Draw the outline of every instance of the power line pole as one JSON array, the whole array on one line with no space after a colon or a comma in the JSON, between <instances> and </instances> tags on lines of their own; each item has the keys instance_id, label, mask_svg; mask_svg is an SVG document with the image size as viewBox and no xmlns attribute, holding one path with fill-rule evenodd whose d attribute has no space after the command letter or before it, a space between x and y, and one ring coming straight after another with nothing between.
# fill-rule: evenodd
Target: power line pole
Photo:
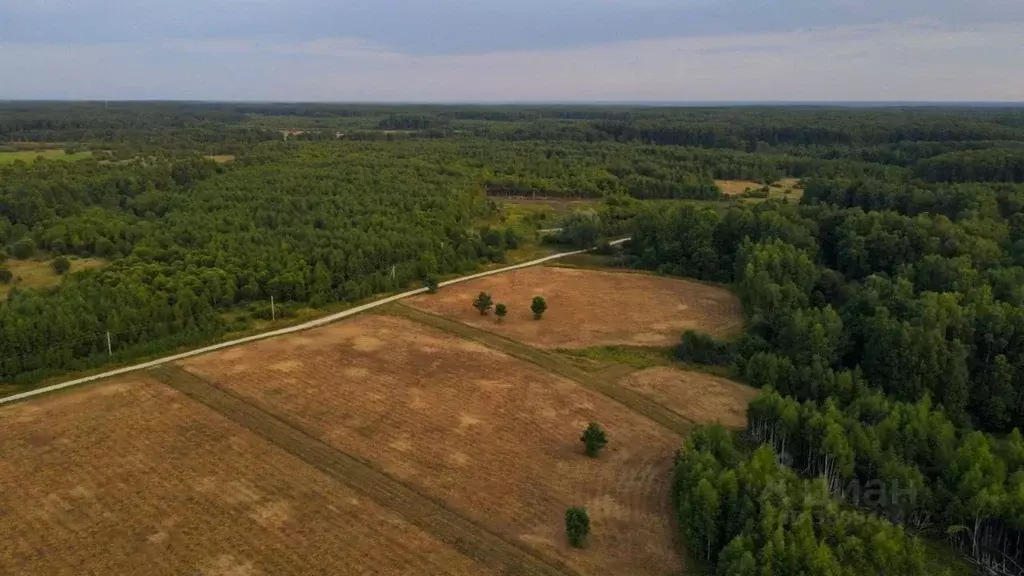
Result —
<instances>
[{"instance_id":1,"label":"power line pole","mask_svg":"<svg viewBox=\"0 0 1024 576\"><path fill-rule=\"evenodd\" d=\"M271 296L272 320L272 321L276 321L276 312L275 307L274 298L275 297Z\"/></svg>"},{"instance_id":2,"label":"power line pole","mask_svg":"<svg viewBox=\"0 0 1024 576\"><path fill-rule=\"evenodd\" d=\"M112 357L112 353L111 338L110 333L108 330L106 333L106 338L108 350L108 357Z\"/></svg>"}]
</instances>

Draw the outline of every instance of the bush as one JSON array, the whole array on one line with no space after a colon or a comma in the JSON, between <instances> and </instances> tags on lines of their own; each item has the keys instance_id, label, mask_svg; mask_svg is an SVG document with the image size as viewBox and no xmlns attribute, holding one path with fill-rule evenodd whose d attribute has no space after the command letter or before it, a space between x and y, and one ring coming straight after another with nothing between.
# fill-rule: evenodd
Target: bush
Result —
<instances>
[{"instance_id":1,"label":"bush","mask_svg":"<svg viewBox=\"0 0 1024 576\"><path fill-rule=\"evenodd\" d=\"M531 308L535 320L540 320L547 309L546 301L543 297L539 296L535 296L532 301Z\"/></svg>"},{"instance_id":2,"label":"bush","mask_svg":"<svg viewBox=\"0 0 1024 576\"><path fill-rule=\"evenodd\" d=\"M55 273L62 275L68 272L71 268L71 264L67 258L63 256L59 256L52 261L51 265Z\"/></svg>"},{"instance_id":3,"label":"bush","mask_svg":"<svg viewBox=\"0 0 1024 576\"><path fill-rule=\"evenodd\" d=\"M495 314L497 317L499 322L503 321L503 320L507 314L508 310L506 304L498 303L495 308Z\"/></svg>"},{"instance_id":4,"label":"bush","mask_svg":"<svg viewBox=\"0 0 1024 576\"><path fill-rule=\"evenodd\" d=\"M676 347L675 356L682 361L713 365L729 365L735 357L734 345L727 342L718 341L708 335L689 330L683 334L681 343Z\"/></svg>"},{"instance_id":5,"label":"bush","mask_svg":"<svg viewBox=\"0 0 1024 576\"><path fill-rule=\"evenodd\" d=\"M438 278L434 275L429 275L424 281L424 286L430 294L436 294L439 288Z\"/></svg>"},{"instance_id":6,"label":"bush","mask_svg":"<svg viewBox=\"0 0 1024 576\"><path fill-rule=\"evenodd\" d=\"M580 439L585 445L585 453L590 457L596 457L598 453L607 443L607 437L605 432L599 424L591 422L582 435Z\"/></svg>"},{"instance_id":7,"label":"bush","mask_svg":"<svg viewBox=\"0 0 1024 576\"><path fill-rule=\"evenodd\" d=\"M22 259L27 259L34 255L36 248L35 243L30 239L25 239L21 240L14 245L12 252L15 258Z\"/></svg>"},{"instance_id":8,"label":"bush","mask_svg":"<svg viewBox=\"0 0 1024 576\"><path fill-rule=\"evenodd\" d=\"M566 532L569 541L572 546L578 548L582 548L590 531L590 525L589 516L585 508L581 507L571 507L567 509L565 516Z\"/></svg>"},{"instance_id":9,"label":"bush","mask_svg":"<svg viewBox=\"0 0 1024 576\"><path fill-rule=\"evenodd\" d=\"M491 296L485 292L481 292L473 303L473 307L477 309L482 316L487 315L493 304L493 300Z\"/></svg>"},{"instance_id":10,"label":"bush","mask_svg":"<svg viewBox=\"0 0 1024 576\"><path fill-rule=\"evenodd\" d=\"M10 283L13 279L13 273L8 269L4 268L0 268L0 284L6 284Z\"/></svg>"}]
</instances>

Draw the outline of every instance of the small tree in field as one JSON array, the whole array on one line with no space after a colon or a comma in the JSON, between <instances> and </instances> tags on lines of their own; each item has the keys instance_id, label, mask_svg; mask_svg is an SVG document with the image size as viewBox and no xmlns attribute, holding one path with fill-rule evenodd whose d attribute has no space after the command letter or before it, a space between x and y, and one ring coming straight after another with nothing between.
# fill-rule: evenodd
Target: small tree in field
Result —
<instances>
[{"instance_id":1,"label":"small tree in field","mask_svg":"<svg viewBox=\"0 0 1024 576\"><path fill-rule=\"evenodd\" d=\"M565 516L566 532L569 541L572 546L578 548L582 548L590 531L590 523L589 516L585 508L581 507L571 507L567 509Z\"/></svg>"},{"instance_id":2,"label":"small tree in field","mask_svg":"<svg viewBox=\"0 0 1024 576\"><path fill-rule=\"evenodd\" d=\"M607 443L607 437L605 432L601 426L595 422L591 422L582 435L580 439L585 444L585 453L590 457L596 457L598 453Z\"/></svg>"},{"instance_id":3,"label":"small tree in field","mask_svg":"<svg viewBox=\"0 0 1024 576\"><path fill-rule=\"evenodd\" d=\"M498 318L498 322L502 322L508 312L507 308L505 304L500 303L495 306L495 314Z\"/></svg>"},{"instance_id":4,"label":"small tree in field","mask_svg":"<svg viewBox=\"0 0 1024 576\"><path fill-rule=\"evenodd\" d=\"M473 303L473 307L477 309L482 316L486 316L493 305L493 301L490 295L484 292L481 292Z\"/></svg>"},{"instance_id":5,"label":"small tree in field","mask_svg":"<svg viewBox=\"0 0 1024 576\"><path fill-rule=\"evenodd\" d=\"M5 268L0 268L0 284L6 284L10 283L13 279L13 273L9 270Z\"/></svg>"},{"instance_id":6,"label":"small tree in field","mask_svg":"<svg viewBox=\"0 0 1024 576\"><path fill-rule=\"evenodd\" d=\"M70 270L71 265L69 261L65 256L59 256L52 261L51 265L55 273L59 275L63 275Z\"/></svg>"},{"instance_id":7,"label":"small tree in field","mask_svg":"<svg viewBox=\"0 0 1024 576\"><path fill-rule=\"evenodd\" d=\"M531 308L535 320L540 320L547 309L546 301L543 297L539 296L535 296L532 301Z\"/></svg>"}]
</instances>

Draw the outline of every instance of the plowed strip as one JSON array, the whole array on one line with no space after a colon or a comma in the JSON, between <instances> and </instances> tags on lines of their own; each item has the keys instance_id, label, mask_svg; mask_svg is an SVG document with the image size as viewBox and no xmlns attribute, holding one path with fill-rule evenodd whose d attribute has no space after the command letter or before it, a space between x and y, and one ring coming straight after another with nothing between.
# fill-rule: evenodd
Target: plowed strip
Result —
<instances>
[{"instance_id":1,"label":"plowed strip","mask_svg":"<svg viewBox=\"0 0 1024 576\"><path fill-rule=\"evenodd\" d=\"M153 370L156 378L327 474L365 494L378 503L399 512L406 520L431 534L469 558L499 568L504 574L543 575L557 576L576 573L565 566L555 566L506 541L444 507L441 503L420 494L393 478L350 456L327 445L285 421L198 377L178 368L165 365Z\"/></svg>"}]
</instances>

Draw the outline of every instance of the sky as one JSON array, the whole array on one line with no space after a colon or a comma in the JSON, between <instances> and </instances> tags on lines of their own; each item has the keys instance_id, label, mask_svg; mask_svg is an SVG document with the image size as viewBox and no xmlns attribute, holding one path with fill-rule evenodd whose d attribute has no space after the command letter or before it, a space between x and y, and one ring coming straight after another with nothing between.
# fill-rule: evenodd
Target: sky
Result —
<instances>
[{"instance_id":1,"label":"sky","mask_svg":"<svg viewBox=\"0 0 1024 576\"><path fill-rule=\"evenodd\" d=\"M534 102L574 101L1024 101L1024 0L44 0L0 0L0 99L165 99L259 101Z\"/></svg>"}]
</instances>

